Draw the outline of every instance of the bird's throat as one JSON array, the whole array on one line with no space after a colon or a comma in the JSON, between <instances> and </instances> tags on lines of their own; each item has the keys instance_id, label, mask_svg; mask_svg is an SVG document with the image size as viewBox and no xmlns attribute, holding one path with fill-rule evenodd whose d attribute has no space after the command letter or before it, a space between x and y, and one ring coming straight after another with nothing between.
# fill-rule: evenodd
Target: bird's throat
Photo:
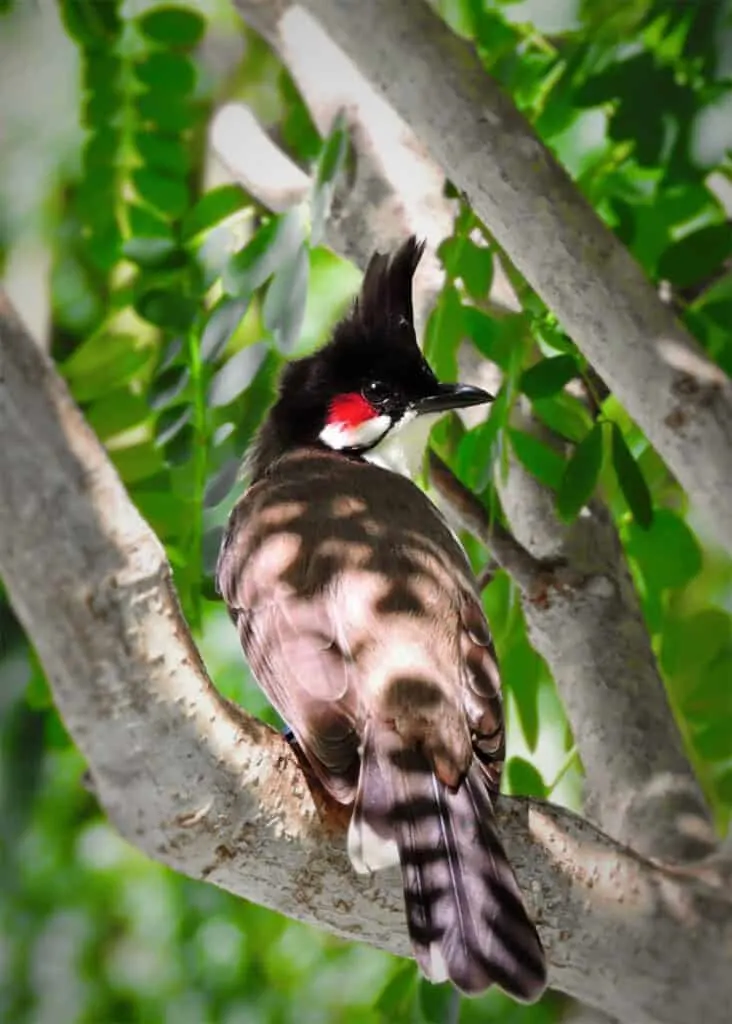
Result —
<instances>
[{"instance_id":1,"label":"bird's throat","mask_svg":"<svg viewBox=\"0 0 732 1024\"><path fill-rule=\"evenodd\" d=\"M395 424L380 442L364 454L363 458L373 464L413 479L420 474L429 435L432 427L442 414L438 413L418 416L412 412L407 412L399 423Z\"/></svg>"}]
</instances>

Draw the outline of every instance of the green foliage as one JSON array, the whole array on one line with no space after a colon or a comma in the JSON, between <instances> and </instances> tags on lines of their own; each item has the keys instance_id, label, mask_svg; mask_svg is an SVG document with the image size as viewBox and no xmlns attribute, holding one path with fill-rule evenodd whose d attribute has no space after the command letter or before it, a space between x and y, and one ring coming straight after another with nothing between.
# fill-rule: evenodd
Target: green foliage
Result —
<instances>
[{"instance_id":1,"label":"green foliage","mask_svg":"<svg viewBox=\"0 0 732 1024\"><path fill-rule=\"evenodd\" d=\"M523 373L521 379L521 390L532 400L549 397L561 391L569 381L578 376L580 370L574 357L570 355L559 355L542 360Z\"/></svg>"},{"instance_id":2,"label":"green foliage","mask_svg":"<svg viewBox=\"0 0 732 1024\"><path fill-rule=\"evenodd\" d=\"M590 498L595 488L601 467L603 454L603 440L601 424L596 423L588 434L576 448L565 468L559 487L557 507L560 516L566 520L574 519Z\"/></svg>"},{"instance_id":3,"label":"green foliage","mask_svg":"<svg viewBox=\"0 0 732 1024\"><path fill-rule=\"evenodd\" d=\"M272 399L282 361L323 341L357 280L354 270L320 248L333 200L350 167L350 142L341 116L322 141L290 76L252 35L232 92L217 91L199 57L208 22L196 3L132 5L112 0L57 0L63 24L81 59L79 109L84 138L77 167L53 187L52 354L137 505L165 544L186 614L220 690L271 722L277 722L242 662L237 638L214 593L211 575L221 530L240 480L241 459ZM445 1022L454 1008L449 989L419 981L414 966L288 921L147 861L116 837L81 784L82 765L52 704L44 673L0 595L0 845L4 851L0 915L6 939L0 971L0 1018L11 1020L199 1022ZM618 527L678 723L722 829L732 815L732 618L732 563L711 547L670 472L552 315L508 261L461 196L453 232L438 248L447 279L428 325L424 349L440 377L457 379L459 347L466 343L501 370L502 383L484 420L469 428L454 415L437 424L432 443L495 518L503 518L495 484L513 458L555 494L557 512L570 521L595 494L605 500ZM467 39L652 280L670 286L674 305L709 357L732 373L732 240L727 213L709 174L732 181L732 90L722 42L722 0L696 4L582 2L571 23L547 33L527 22L526 4L439 0L438 10ZM507 790L578 806L581 777L567 723L547 667L531 646L516 589L499 570L483 593L501 664L508 720ZM314 178L304 206L272 216L235 184L203 190L203 140L212 108L232 95L246 98ZM523 1008L496 992L460 1005L461 1023L543 1024L560 1019L558 999ZM520 309L498 315L485 303L500 259L519 297ZM514 419L517 404L531 408L543 432ZM475 569L485 566L486 552L465 536ZM554 5L533 4L537 19Z\"/></svg>"},{"instance_id":4,"label":"green foliage","mask_svg":"<svg viewBox=\"0 0 732 1024\"><path fill-rule=\"evenodd\" d=\"M617 424L612 423L612 458L618 482L629 507L638 525L646 529L651 526L653 518L652 498L648 486L638 465L630 451L621 429Z\"/></svg>"}]
</instances>

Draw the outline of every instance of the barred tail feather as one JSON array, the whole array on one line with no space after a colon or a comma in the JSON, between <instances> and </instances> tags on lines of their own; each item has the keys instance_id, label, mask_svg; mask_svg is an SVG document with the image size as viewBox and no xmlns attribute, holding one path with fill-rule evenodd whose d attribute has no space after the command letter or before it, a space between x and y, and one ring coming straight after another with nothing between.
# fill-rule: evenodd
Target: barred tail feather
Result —
<instances>
[{"instance_id":1,"label":"barred tail feather","mask_svg":"<svg viewBox=\"0 0 732 1024\"><path fill-rule=\"evenodd\" d=\"M361 776L349 834L349 854L358 870L377 870L390 864L401 863L408 928L415 956L424 976L435 982L448 979L465 994L478 994L494 983L516 998L528 1002L538 999L546 987L546 959L536 929L526 913L515 878L496 831L490 795L476 761L455 793L440 783L423 754L404 747L395 732L368 733L362 754Z\"/></svg>"}]
</instances>

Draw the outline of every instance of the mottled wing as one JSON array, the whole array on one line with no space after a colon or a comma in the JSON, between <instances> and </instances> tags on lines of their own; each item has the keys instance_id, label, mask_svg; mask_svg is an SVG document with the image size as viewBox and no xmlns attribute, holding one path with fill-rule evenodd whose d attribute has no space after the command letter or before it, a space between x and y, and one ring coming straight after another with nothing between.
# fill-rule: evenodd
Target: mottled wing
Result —
<instances>
[{"instance_id":1,"label":"mottled wing","mask_svg":"<svg viewBox=\"0 0 732 1024\"><path fill-rule=\"evenodd\" d=\"M334 798L346 804L353 799L358 776L358 737L356 733L357 689L353 675L355 670L338 630L334 588L328 586L315 593L300 595L282 579L291 560L288 534L276 532L260 534L248 519L257 516L256 506L248 506L246 496L234 512L217 567L217 584L239 633L242 647L257 682L291 730L318 777Z\"/></svg>"}]
</instances>

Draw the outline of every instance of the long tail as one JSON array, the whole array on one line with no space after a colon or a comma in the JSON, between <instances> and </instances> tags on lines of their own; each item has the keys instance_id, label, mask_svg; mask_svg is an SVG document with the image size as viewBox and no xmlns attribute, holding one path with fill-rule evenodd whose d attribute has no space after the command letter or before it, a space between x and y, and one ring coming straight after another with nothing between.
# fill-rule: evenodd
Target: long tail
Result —
<instances>
[{"instance_id":1,"label":"long tail","mask_svg":"<svg viewBox=\"0 0 732 1024\"><path fill-rule=\"evenodd\" d=\"M478 994L494 983L516 998L530 1003L539 998L546 986L546 962L540 939L524 907L517 883L495 828L491 799L479 766L475 761L457 791L452 792L439 781L423 754L405 748L396 733L370 729L362 752L361 775L349 833L349 854L356 870L369 871L401 863L408 928L416 960L426 977L434 982L449 980L465 994Z\"/></svg>"}]
</instances>

